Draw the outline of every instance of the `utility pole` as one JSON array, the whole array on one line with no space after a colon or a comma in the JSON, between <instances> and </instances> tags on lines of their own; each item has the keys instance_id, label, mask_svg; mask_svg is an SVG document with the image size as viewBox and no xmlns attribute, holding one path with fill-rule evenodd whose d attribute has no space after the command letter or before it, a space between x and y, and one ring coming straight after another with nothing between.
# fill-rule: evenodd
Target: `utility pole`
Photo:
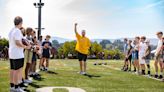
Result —
<instances>
[{"instance_id":1,"label":"utility pole","mask_svg":"<svg viewBox=\"0 0 164 92\"><path fill-rule=\"evenodd\" d=\"M40 1L38 3L34 3L34 5L37 9L38 7L38 40L41 35L41 31L42 29L41 24L42 20L41 22L41 16L42 10L41 10L44 5L44 3L42 3L42 0L38 0Z\"/></svg>"}]
</instances>

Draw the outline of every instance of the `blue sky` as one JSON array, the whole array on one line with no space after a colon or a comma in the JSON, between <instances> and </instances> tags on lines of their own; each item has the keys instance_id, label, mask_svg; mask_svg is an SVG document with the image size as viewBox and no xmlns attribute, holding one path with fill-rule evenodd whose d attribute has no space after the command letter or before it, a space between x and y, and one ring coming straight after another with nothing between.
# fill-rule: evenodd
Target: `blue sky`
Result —
<instances>
[{"instance_id":1,"label":"blue sky","mask_svg":"<svg viewBox=\"0 0 164 92\"><path fill-rule=\"evenodd\" d=\"M155 33L160 30L160 31L164 31L164 0L42 0L45 2L45 6L43 8L43 16L42 18L43 22L42 24L45 29L41 34L44 35L50 34L53 36L62 37L71 39L75 39L73 28L73 23L78 22L79 24L78 28L79 32L84 28L87 32L87 36L90 38L102 38L109 39L127 37L141 36L144 35L150 38L156 38ZM29 28L29 26L34 28L37 27L37 11L32 4L34 2L39 0L0 0L0 9L1 13L0 20L0 28L1 26L0 35L6 38L8 33L13 26L13 18L18 15L24 17L24 26Z\"/></svg>"}]
</instances>

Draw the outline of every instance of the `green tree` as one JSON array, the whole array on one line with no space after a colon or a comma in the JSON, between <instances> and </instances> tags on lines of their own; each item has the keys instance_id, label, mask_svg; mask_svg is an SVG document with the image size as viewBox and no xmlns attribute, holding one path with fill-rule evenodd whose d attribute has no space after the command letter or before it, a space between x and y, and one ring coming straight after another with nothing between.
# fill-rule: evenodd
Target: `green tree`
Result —
<instances>
[{"instance_id":1,"label":"green tree","mask_svg":"<svg viewBox=\"0 0 164 92\"><path fill-rule=\"evenodd\" d=\"M95 42L91 43L90 55L91 54L96 54L96 56L99 52L103 51L102 46L96 42Z\"/></svg>"},{"instance_id":2,"label":"green tree","mask_svg":"<svg viewBox=\"0 0 164 92\"><path fill-rule=\"evenodd\" d=\"M101 46L102 44L102 48L105 49L106 47L106 45L111 44L112 44L110 40L102 40L100 43Z\"/></svg>"},{"instance_id":3,"label":"green tree","mask_svg":"<svg viewBox=\"0 0 164 92\"><path fill-rule=\"evenodd\" d=\"M59 42L57 40L53 40L52 42L52 46L56 48L59 48L60 46Z\"/></svg>"},{"instance_id":4,"label":"green tree","mask_svg":"<svg viewBox=\"0 0 164 92\"><path fill-rule=\"evenodd\" d=\"M76 54L75 48L76 42L75 41L71 41L70 43L69 41L65 42L60 48L59 46L58 52L59 58L63 53L66 58L68 55L68 54L72 54L72 55Z\"/></svg>"},{"instance_id":5,"label":"green tree","mask_svg":"<svg viewBox=\"0 0 164 92\"><path fill-rule=\"evenodd\" d=\"M5 46L9 46L9 41L7 39L3 38L1 39L0 40L0 50L2 50Z\"/></svg>"}]
</instances>

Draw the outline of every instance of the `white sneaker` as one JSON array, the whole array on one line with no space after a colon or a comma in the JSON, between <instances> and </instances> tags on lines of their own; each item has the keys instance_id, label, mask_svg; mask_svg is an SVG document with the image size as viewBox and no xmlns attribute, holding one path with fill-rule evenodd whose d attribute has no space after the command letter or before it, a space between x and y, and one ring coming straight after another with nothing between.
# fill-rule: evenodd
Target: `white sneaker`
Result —
<instances>
[{"instance_id":1,"label":"white sneaker","mask_svg":"<svg viewBox=\"0 0 164 92\"><path fill-rule=\"evenodd\" d=\"M86 73L87 72L82 72L82 75L85 75Z\"/></svg>"},{"instance_id":2,"label":"white sneaker","mask_svg":"<svg viewBox=\"0 0 164 92\"><path fill-rule=\"evenodd\" d=\"M14 90L16 91L14 92L27 92L23 90L24 89L18 88Z\"/></svg>"},{"instance_id":3,"label":"white sneaker","mask_svg":"<svg viewBox=\"0 0 164 92\"><path fill-rule=\"evenodd\" d=\"M10 92L15 92L15 87L10 87Z\"/></svg>"},{"instance_id":4,"label":"white sneaker","mask_svg":"<svg viewBox=\"0 0 164 92\"><path fill-rule=\"evenodd\" d=\"M32 83L32 80L27 79L25 80L24 81L24 82L29 84Z\"/></svg>"}]
</instances>

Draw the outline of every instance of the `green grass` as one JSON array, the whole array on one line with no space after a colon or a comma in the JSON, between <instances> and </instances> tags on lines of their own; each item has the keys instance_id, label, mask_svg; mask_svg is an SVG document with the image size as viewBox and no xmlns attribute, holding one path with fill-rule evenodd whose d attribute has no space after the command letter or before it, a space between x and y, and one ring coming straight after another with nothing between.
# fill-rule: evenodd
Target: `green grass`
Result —
<instances>
[{"instance_id":1,"label":"green grass","mask_svg":"<svg viewBox=\"0 0 164 92\"><path fill-rule=\"evenodd\" d=\"M52 73L40 72L42 76L43 80L39 81L34 80L34 82L30 87L29 85L28 90L30 90L30 92L35 92L36 88L52 86L57 86L76 87L81 88L85 90L87 91L85 92L163 92L164 90L164 83L162 82L151 79L141 76L136 75L126 72L124 72L108 68L109 65L109 67L121 68L123 62L110 60L111 61L106 60L104 61L109 63L108 67L103 66L95 66L93 65L94 61L98 61L96 60L88 60L88 68L87 70L90 75L94 75L94 77L84 76L76 73L79 71L79 65L77 60L51 60L50 65L50 70L56 73ZM8 92L9 90L9 62L5 61L0 61L0 92ZM58 90L54 92L66 92L66 90L64 89L56 89ZM153 68L152 66L152 70L154 70Z\"/></svg>"},{"instance_id":2,"label":"green grass","mask_svg":"<svg viewBox=\"0 0 164 92\"><path fill-rule=\"evenodd\" d=\"M70 92L66 89L56 88L58 89L53 89L53 92Z\"/></svg>"}]
</instances>

